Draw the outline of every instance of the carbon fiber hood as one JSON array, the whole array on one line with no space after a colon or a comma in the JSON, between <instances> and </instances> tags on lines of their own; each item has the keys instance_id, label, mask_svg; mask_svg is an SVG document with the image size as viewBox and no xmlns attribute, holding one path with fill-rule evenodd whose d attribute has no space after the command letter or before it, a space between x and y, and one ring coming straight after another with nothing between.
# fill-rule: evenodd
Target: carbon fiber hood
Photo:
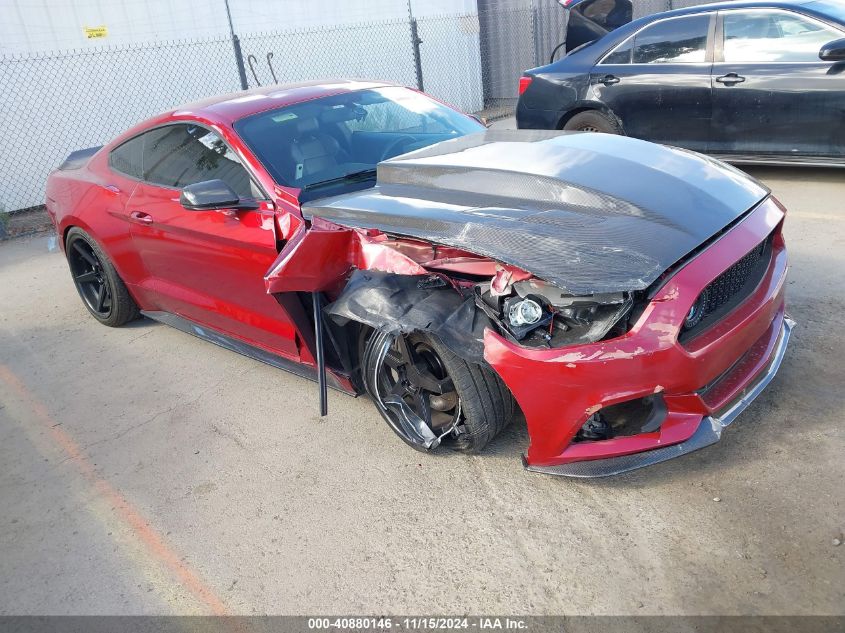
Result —
<instances>
[{"instance_id":1,"label":"carbon fiber hood","mask_svg":"<svg viewBox=\"0 0 845 633\"><path fill-rule=\"evenodd\" d=\"M665 270L760 202L770 193L761 184L730 166L694 153L619 136L596 134L516 130L490 130L486 132L444 142L379 163L376 187L359 192L317 200L302 206L305 217L318 216L345 226L367 228L462 248L521 268L573 294L637 290L647 288Z\"/></svg>"}]
</instances>

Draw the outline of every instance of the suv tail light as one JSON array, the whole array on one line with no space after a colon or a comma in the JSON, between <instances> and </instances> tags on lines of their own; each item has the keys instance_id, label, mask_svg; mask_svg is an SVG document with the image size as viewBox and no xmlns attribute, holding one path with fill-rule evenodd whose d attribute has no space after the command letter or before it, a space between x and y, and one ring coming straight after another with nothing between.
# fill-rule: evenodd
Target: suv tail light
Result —
<instances>
[{"instance_id":1,"label":"suv tail light","mask_svg":"<svg viewBox=\"0 0 845 633\"><path fill-rule=\"evenodd\" d=\"M518 89L519 95L523 94L531 83L534 77L528 76L522 76L519 80L519 85Z\"/></svg>"}]
</instances>

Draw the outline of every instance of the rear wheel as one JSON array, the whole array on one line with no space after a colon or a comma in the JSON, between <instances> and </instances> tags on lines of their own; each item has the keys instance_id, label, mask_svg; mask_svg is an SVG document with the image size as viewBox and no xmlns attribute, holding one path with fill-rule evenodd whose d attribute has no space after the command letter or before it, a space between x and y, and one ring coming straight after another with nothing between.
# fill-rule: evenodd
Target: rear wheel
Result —
<instances>
[{"instance_id":1,"label":"rear wheel","mask_svg":"<svg viewBox=\"0 0 845 633\"><path fill-rule=\"evenodd\" d=\"M478 452L511 421L515 405L509 391L495 373L487 367L468 362L454 354L435 338L421 333L407 335L377 331L371 336L365 348L362 365L365 387L382 416L401 439L417 450L431 450L442 443L460 451Z\"/></svg>"},{"instance_id":2,"label":"rear wheel","mask_svg":"<svg viewBox=\"0 0 845 633\"><path fill-rule=\"evenodd\" d=\"M585 111L577 114L567 121L563 128L564 130L577 131L606 133L607 134L622 134L622 131L617 122L610 117L598 111Z\"/></svg>"},{"instance_id":3,"label":"rear wheel","mask_svg":"<svg viewBox=\"0 0 845 633\"><path fill-rule=\"evenodd\" d=\"M93 317L105 325L112 327L118 327L138 317L139 313L137 306L108 258L96 242L82 229L75 227L68 232L65 249L71 274L78 292L84 304Z\"/></svg>"}]
</instances>

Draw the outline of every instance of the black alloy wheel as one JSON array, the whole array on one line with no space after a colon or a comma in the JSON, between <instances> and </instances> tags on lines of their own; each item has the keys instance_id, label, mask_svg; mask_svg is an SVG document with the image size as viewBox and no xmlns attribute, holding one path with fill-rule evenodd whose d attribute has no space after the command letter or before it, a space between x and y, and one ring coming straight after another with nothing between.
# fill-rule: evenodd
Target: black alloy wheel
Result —
<instances>
[{"instance_id":1,"label":"black alloy wheel","mask_svg":"<svg viewBox=\"0 0 845 633\"><path fill-rule=\"evenodd\" d=\"M428 451L442 445L461 452L478 453L507 426L515 413L516 403L506 386L489 366L462 358L433 335L422 332L407 334L374 330L364 346L361 365L362 382L382 417L402 440L417 450Z\"/></svg>"},{"instance_id":2,"label":"black alloy wheel","mask_svg":"<svg viewBox=\"0 0 845 633\"><path fill-rule=\"evenodd\" d=\"M381 414L399 436L408 444L421 450L428 450L437 447L443 438L451 433L455 433L461 417L461 403L460 398L442 360L434 349L423 336L416 334L409 335L378 333L368 348L367 378L366 386Z\"/></svg>"},{"instance_id":3,"label":"black alloy wheel","mask_svg":"<svg viewBox=\"0 0 845 633\"><path fill-rule=\"evenodd\" d=\"M101 261L89 243L82 239L74 239L68 245L68 261L73 279L79 293L88 309L97 317L104 320L111 316L113 304L113 291Z\"/></svg>"},{"instance_id":4,"label":"black alloy wheel","mask_svg":"<svg viewBox=\"0 0 845 633\"><path fill-rule=\"evenodd\" d=\"M112 327L119 327L139 317L140 313L137 305L105 252L91 236L79 227L72 227L67 234L65 244L65 251L73 281L86 308L100 323Z\"/></svg>"}]
</instances>

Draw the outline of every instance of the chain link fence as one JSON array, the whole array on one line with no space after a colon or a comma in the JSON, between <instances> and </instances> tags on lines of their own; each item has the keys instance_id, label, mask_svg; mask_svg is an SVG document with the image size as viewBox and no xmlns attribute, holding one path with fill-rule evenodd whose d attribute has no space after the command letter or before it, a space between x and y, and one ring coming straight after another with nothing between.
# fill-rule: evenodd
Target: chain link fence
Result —
<instances>
[{"instance_id":1,"label":"chain link fence","mask_svg":"<svg viewBox=\"0 0 845 633\"><path fill-rule=\"evenodd\" d=\"M0 209L13 211L43 204L46 178L72 151L102 144L141 120L179 104L213 94L239 90L238 76L230 38L212 40L156 43L148 45L98 49L57 54L31 55L0 59L0 110L5 121L0 139Z\"/></svg>"},{"instance_id":2,"label":"chain link fence","mask_svg":"<svg viewBox=\"0 0 845 633\"><path fill-rule=\"evenodd\" d=\"M33 208L43 204L45 181L50 172L73 150L101 145L135 123L174 106L213 95L259 86L329 78L368 78L421 88L430 94L466 112L481 112L492 118L511 115L516 100L518 79L523 70L545 63L563 35L563 15L556 3L525 0L524 4L483 6L478 12L394 20L341 26L247 34L235 39L228 37L163 42L62 52L0 57L0 110L4 120L0 144L0 212ZM699 4L702 0L644 0L635 2L635 17L677 6Z\"/></svg>"}]
</instances>

